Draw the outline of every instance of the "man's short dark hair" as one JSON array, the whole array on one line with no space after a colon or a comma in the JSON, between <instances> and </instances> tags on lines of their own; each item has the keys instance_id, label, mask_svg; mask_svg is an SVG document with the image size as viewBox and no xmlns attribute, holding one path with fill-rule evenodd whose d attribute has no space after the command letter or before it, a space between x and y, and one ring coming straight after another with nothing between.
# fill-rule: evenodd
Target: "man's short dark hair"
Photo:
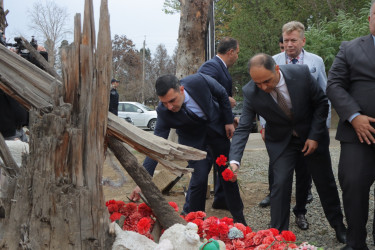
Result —
<instances>
[{"instance_id":1,"label":"man's short dark hair","mask_svg":"<svg viewBox=\"0 0 375 250\"><path fill-rule=\"evenodd\" d=\"M250 72L251 67L264 67L264 68L273 72L275 72L275 69L276 63L272 57L271 56L264 53L260 53L255 55L249 60L248 65L248 69Z\"/></svg>"},{"instance_id":2,"label":"man's short dark hair","mask_svg":"<svg viewBox=\"0 0 375 250\"><path fill-rule=\"evenodd\" d=\"M238 41L230 37L225 37L219 42L218 47L218 53L221 54L225 54L232 49L235 50L237 49L238 45Z\"/></svg>"},{"instance_id":3,"label":"man's short dark hair","mask_svg":"<svg viewBox=\"0 0 375 250\"><path fill-rule=\"evenodd\" d=\"M280 36L279 41L279 43L283 43L283 36Z\"/></svg>"},{"instance_id":4,"label":"man's short dark hair","mask_svg":"<svg viewBox=\"0 0 375 250\"><path fill-rule=\"evenodd\" d=\"M180 83L178 79L175 75L169 74L161 76L156 80L155 86L157 96L162 96L166 95L168 91L172 88L178 91L180 86Z\"/></svg>"}]
</instances>

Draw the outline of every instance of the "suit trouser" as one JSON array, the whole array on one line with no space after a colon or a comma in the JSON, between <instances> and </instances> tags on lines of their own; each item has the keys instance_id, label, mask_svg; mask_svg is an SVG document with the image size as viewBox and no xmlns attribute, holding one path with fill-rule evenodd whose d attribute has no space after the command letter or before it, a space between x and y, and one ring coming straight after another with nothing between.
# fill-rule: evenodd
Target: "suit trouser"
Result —
<instances>
[{"instance_id":1,"label":"suit trouser","mask_svg":"<svg viewBox=\"0 0 375 250\"><path fill-rule=\"evenodd\" d=\"M369 194L371 186L375 180L375 145L370 146L363 143L346 143L342 142L339 165L339 179L343 194L343 199L344 209L348 226L347 235L347 244L354 248L366 248L366 237L367 233L366 228L366 224L368 219L369 199Z\"/></svg>"},{"instance_id":2,"label":"suit trouser","mask_svg":"<svg viewBox=\"0 0 375 250\"><path fill-rule=\"evenodd\" d=\"M293 211L295 215L302 214L306 214L307 210L306 209L302 204L307 202L299 202L303 199L307 200L308 193L310 189L311 191L312 185L312 178L307 169L305 165L304 158L302 155L298 160L296 164L295 170L296 176L296 205L293 209ZM270 193L271 193L273 182L274 177L273 176L272 164L270 162L268 172L269 189Z\"/></svg>"},{"instance_id":3,"label":"suit trouser","mask_svg":"<svg viewBox=\"0 0 375 250\"><path fill-rule=\"evenodd\" d=\"M186 198L186 202L184 206L184 212L205 211L206 191L207 191L208 177L212 164L210 160L210 155L206 159L198 161L189 161L189 167L195 168L190 181ZM232 215L235 222L239 222L247 225L243 215L243 204L241 199L237 182L224 181L221 174L224 170L224 167L219 167L218 170L219 181L220 181L224 191L226 203L228 208ZM212 154L212 158L216 160L219 155L223 155L228 156L230 147L230 143L229 139L214 133L210 133L206 138L205 144L209 149L207 154Z\"/></svg>"},{"instance_id":4,"label":"suit trouser","mask_svg":"<svg viewBox=\"0 0 375 250\"><path fill-rule=\"evenodd\" d=\"M293 172L296 166L299 157L303 157L301 151L304 145L300 138L291 137L292 138L285 150L273 163L274 183L272 187L271 198L271 227L277 228L279 230L289 230L290 205L293 177ZM328 145L323 143L324 144L318 146L317 150L312 154L308 156L305 156L305 161L308 171L311 175L318 192L321 202L324 211L327 219L332 227L342 224L343 218L337 188L332 170L331 161L329 155Z\"/></svg>"}]
</instances>

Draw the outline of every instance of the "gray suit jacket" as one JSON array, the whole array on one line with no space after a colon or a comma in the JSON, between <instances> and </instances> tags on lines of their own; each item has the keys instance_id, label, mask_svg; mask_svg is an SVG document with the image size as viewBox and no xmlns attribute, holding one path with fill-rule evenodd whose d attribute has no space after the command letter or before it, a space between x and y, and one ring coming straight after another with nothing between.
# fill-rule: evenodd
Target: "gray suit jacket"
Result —
<instances>
[{"instance_id":1,"label":"gray suit jacket","mask_svg":"<svg viewBox=\"0 0 375 250\"><path fill-rule=\"evenodd\" d=\"M375 50L374 41L371 35L367 36L361 37L348 42L343 42L337 55L329 72L328 79L327 94L340 118L337 130L336 139L343 142L360 142L352 126L347 120L356 112L375 118Z\"/></svg>"},{"instance_id":2,"label":"gray suit jacket","mask_svg":"<svg viewBox=\"0 0 375 250\"><path fill-rule=\"evenodd\" d=\"M325 66L322 58L316 54L310 53L305 50L304 49L304 53L303 64L304 64L308 66L311 74L317 81L319 85L325 93L326 90L327 84L327 78L325 70ZM281 52L281 53L274 55L273 57L277 65L285 65L286 63L286 56L285 52ZM329 108L329 114L327 120L327 127L330 128L331 122L331 108Z\"/></svg>"},{"instance_id":3,"label":"gray suit jacket","mask_svg":"<svg viewBox=\"0 0 375 250\"><path fill-rule=\"evenodd\" d=\"M328 114L328 100L321 88L310 73L309 68L305 65L280 65L280 69L284 77L289 92L292 105L293 121L291 121L274 100L271 95L261 90L251 81L243 87L244 101L243 112L240 119L239 125L235 131L232 141L229 157L230 160L240 161L251 130L252 122L256 113L260 115L267 121L265 143L271 162L277 159L288 145L292 137L292 131L295 130L304 142L307 138L320 142L327 130L325 122Z\"/></svg>"}]
</instances>

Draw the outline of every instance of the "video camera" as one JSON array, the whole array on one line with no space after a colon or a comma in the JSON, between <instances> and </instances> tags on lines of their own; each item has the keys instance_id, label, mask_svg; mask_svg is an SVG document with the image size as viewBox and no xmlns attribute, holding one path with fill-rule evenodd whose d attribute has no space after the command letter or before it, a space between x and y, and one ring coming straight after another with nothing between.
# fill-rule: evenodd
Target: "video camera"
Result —
<instances>
[{"instance_id":1,"label":"video camera","mask_svg":"<svg viewBox=\"0 0 375 250\"><path fill-rule=\"evenodd\" d=\"M3 37L3 33L1 31L0 34L0 43L7 47L13 47L16 49L16 53L18 54L27 60L40 68L44 69L43 68L39 63L30 53L25 47L22 42L22 41L21 37L14 37L15 43L6 43L6 42ZM33 35L30 43L37 51L38 46L37 39L36 41ZM48 53L45 51L39 51L40 54L44 57L47 62L48 60Z\"/></svg>"}]
</instances>

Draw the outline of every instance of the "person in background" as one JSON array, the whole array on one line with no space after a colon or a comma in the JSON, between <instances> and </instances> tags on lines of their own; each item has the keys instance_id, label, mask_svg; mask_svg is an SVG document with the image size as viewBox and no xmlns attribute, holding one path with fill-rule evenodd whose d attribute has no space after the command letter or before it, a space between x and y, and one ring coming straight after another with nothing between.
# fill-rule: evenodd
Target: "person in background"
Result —
<instances>
[{"instance_id":1,"label":"person in background","mask_svg":"<svg viewBox=\"0 0 375 250\"><path fill-rule=\"evenodd\" d=\"M331 101L340 118L337 129L336 138L341 144L341 148L338 173L340 185L342 190L343 203L348 227L347 236L347 245L341 250L362 249L369 249L366 243L366 226L368 218L369 206L369 195L370 189L375 180L375 75L375 0L372 0L368 19L369 23L370 34L347 42L342 42L338 53L330 69L328 76L327 96Z\"/></svg>"},{"instance_id":2,"label":"person in background","mask_svg":"<svg viewBox=\"0 0 375 250\"><path fill-rule=\"evenodd\" d=\"M109 107L109 111L117 116L118 116L118 111L119 99L119 95L117 91L117 87L119 86L119 81L115 79L112 79L111 82L110 99Z\"/></svg>"}]
</instances>

